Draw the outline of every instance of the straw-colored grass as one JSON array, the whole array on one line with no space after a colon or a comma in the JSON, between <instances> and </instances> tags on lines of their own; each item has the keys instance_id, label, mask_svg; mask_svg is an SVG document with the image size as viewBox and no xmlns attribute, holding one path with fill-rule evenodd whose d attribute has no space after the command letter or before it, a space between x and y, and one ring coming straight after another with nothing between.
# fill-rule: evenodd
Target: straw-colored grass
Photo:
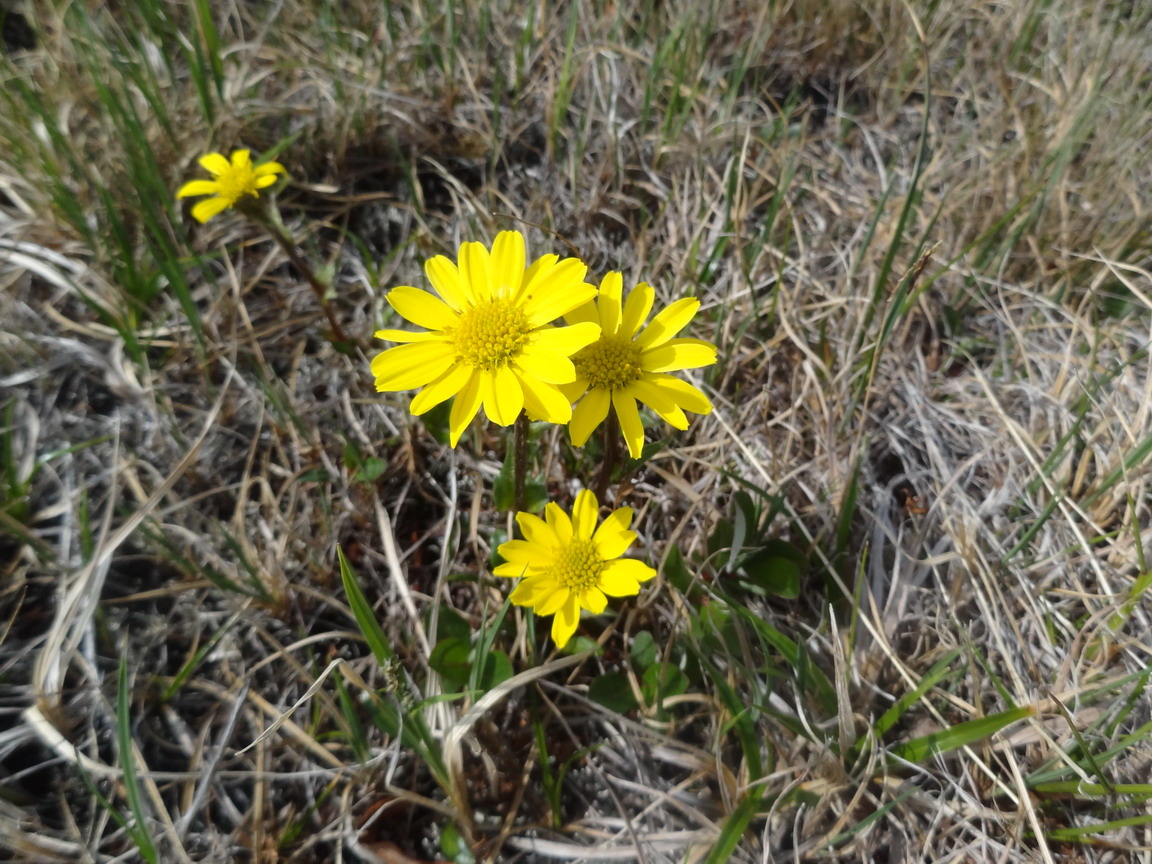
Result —
<instances>
[{"instance_id":1,"label":"straw-colored grass","mask_svg":"<svg viewBox=\"0 0 1152 864\"><path fill-rule=\"evenodd\" d=\"M136 3L4 3L0 92L0 857L17 861L934 861L1152 861L1152 747L1149 457L1152 453L1152 238L1148 228L1152 10L1139 3L720 2L522 3L146 0ZM594 282L611 268L654 285L662 303L693 293L703 304L691 334L717 343L721 362L694 377L716 406L683 434L653 423L645 460L614 481L609 504L635 507L643 554L662 572L639 596L585 621L561 654L490 569L513 524L493 503L509 436L480 421L450 450L443 417L411 418L406 394L375 394L368 367L378 326L398 326L383 297L396 284L423 285L422 261L508 227L525 232L532 251L581 255ZM244 146L276 156L293 178L277 199L301 252L334 287L328 302L350 344L334 343L313 290L266 235L233 213L197 226L173 197L203 152ZM573 451L564 430L540 428L532 446L534 476L563 507L598 475L599 442Z\"/></svg>"}]
</instances>

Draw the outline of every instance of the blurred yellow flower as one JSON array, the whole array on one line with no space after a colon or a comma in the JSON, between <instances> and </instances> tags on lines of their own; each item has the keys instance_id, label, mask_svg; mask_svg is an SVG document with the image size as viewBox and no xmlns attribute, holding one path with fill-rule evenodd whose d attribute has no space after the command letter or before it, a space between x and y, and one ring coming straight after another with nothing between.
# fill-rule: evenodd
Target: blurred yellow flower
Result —
<instances>
[{"instance_id":1,"label":"blurred yellow flower","mask_svg":"<svg viewBox=\"0 0 1152 864\"><path fill-rule=\"evenodd\" d=\"M641 456L645 433L636 404L641 401L678 430L689 427L684 410L703 415L713 411L708 397L695 386L666 373L715 364L717 351L713 344L699 339L674 338L693 318L701 305L696 298L681 298L664 309L641 331L654 303L654 290L646 283L639 283L629 294L626 303L622 303L622 275L613 271L602 279L597 302L592 300L565 316L568 322L590 322L601 326L600 338L573 356L577 372L577 381L562 388L572 401L579 399L569 426L572 443L581 447L614 407L632 459Z\"/></svg>"},{"instance_id":2,"label":"blurred yellow flower","mask_svg":"<svg viewBox=\"0 0 1152 864\"><path fill-rule=\"evenodd\" d=\"M450 444L454 447L482 404L488 418L501 426L509 426L525 408L533 418L563 425L572 418L571 402L557 386L577 379L570 356L599 337L599 324L587 322L565 327L552 326L552 322L594 297L596 288L583 282L588 267L577 259L546 255L526 266L525 240L518 231L499 232L490 251L477 241L462 244L456 264L443 255L426 261L425 274L439 296L405 285L389 291L386 300L401 317L428 330L417 332L387 329L376 332L378 338L406 344L383 351L370 364L378 392L423 388L412 400L410 412L417 416L455 396L449 418Z\"/></svg>"},{"instance_id":3,"label":"blurred yellow flower","mask_svg":"<svg viewBox=\"0 0 1152 864\"><path fill-rule=\"evenodd\" d=\"M178 198L208 195L213 196L195 204L192 209L192 217L203 223L224 210L233 207L245 196L259 197L259 190L270 186L277 182L276 175L285 172L284 167L275 161L253 166L248 149L239 149L232 152L230 160L219 153L209 153L198 160L200 165L212 175L213 180L193 180L181 187L177 193Z\"/></svg>"},{"instance_id":4,"label":"blurred yellow flower","mask_svg":"<svg viewBox=\"0 0 1152 864\"><path fill-rule=\"evenodd\" d=\"M547 503L544 520L527 512L519 512L516 518L525 539L505 542L496 550L506 560L493 571L497 576L524 577L510 596L515 605L530 607L540 616L554 615L551 631L556 646L563 648L577 629L581 608L600 615L607 606L606 595L617 597L637 595L641 583L654 577L657 571L640 561L620 558L638 535L629 529L634 513L628 506L615 510L597 528L598 504L593 492L584 489L576 497L571 518L554 502Z\"/></svg>"}]
</instances>

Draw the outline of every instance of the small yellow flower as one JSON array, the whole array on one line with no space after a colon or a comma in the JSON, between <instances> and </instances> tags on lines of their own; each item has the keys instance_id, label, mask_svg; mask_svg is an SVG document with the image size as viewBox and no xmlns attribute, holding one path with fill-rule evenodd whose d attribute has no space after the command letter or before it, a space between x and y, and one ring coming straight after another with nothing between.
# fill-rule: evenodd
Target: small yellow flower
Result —
<instances>
[{"instance_id":1,"label":"small yellow flower","mask_svg":"<svg viewBox=\"0 0 1152 864\"><path fill-rule=\"evenodd\" d=\"M657 571L640 561L620 558L638 535L629 529L634 513L628 506L615 510L597 528L598 504L594 493L584 489L576 497L571 518L554 502L547 503L544 520L527 512L519 512L516 518L525 539L505 542L496 550L507 561L492 571L499 576L524 578L510 595L513 604L532 608L540 616L554 615L551 632L556 646L563 648L577 629L581 608L600 615L607 606L606 595L617 597L637 595L641 583L654 577Z\"/></svg>"},{"instance_id":2,"label":"small yellow flower","mask_svg":"<svg viewBox=\"0 0 1152 864\"><path fill-rule=\"evenodd\" d=\"M700 305L696 298L683 298L664 308L641 333L654 301L654 290L646 283L637 284L622 305L622 275L613 271L602 279L598 301L590 301L565 317L570 322L591 322L601 325L601 337L574 356L578 379L562 389L574 401L579 399L569 427L572 444L581 447L614 407L632 459L640 457L645 437L636 401L642 402L677 429L688 428L685 410L704 415L713 411L709 399L696 386L666 373L711 365L716 362L717 347L701 339L673 338L693 319Z\"/></svg>"},{"instance_id":3,"label":"small yellow flower","mask_svg":"<svg viewBox=\"0 0 1152 864\"><path fill-rule=\"evenodd\" d=\"M370 364L378 392L423 388L413 399L409 410L416 417L455 396L449 418L450 444L454 447L482 404L488 418L501 426L509 426L525 408L533 418L564 425L572 418L571 402L557 386L577 379L570 356L599 337L599 325L589 322L558 328L550 323L594 297L596 288L583 282L587 267L579 259L545 255L526 267L525 239L517 230L498 233L491 251L476 241L462 244L457 265L443 255L427 260L424 273L440 297L408 285L395 288L385 297L396 313L427 331L379 330L378 338L406 344L383 351Z\"/></svg>"},{"instance_id":4,"label":"small yellow flower","mask_svg":"<svg viewBox=\"0 0 1152 864\"><path fill-rule=\"evenodd\" d=\"M177 199L193 196L209 195L213 196L194 205L192 212L193 217L203 223L224 210L233 207L245 196L259 197L258 191L273 185L277 180L276 175L285 172L284 167L275 161L254 166L251 161L250 150L240 149L232 152L230 160L219 153L209 153L198 160L200 165L213 176L213 180L193 180L181 187L177 193Z\"/></svg>"}]
</instances>

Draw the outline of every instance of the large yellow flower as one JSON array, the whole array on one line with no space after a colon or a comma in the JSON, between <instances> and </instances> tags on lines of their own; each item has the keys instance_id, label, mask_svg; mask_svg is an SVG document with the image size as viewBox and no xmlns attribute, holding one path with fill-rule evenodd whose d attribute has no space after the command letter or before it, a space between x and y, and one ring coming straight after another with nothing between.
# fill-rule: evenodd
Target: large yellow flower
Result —
<instances>
[{"instance_id":1,"label":"large yellow flower","mask_svg":"<svg viewBox=\"0 0 1152 864\"><path fill-rule=\"evenodd\" d=\"M547 504L544 520L527 512L519 512L516 518L525 539L505 542L496 550L507 561L492 571L499 576L524 578L511 594L511 603L532 608L540 616L554 615L551 632L557 646L563 648L577 629L581 608L600 615L607 606L606 596L622 597L638 594L640 583L653 578L657 571L640 561L620 558L638 535L629 529L634 511L627 507L615 510L597 528L598 504L594 493L584 489L576 496L571 519L554 501Z\"/></svg>"},{"instance_id":2,"label":"large yellow flower","mask_svg":"<svg viewBox=\"0 0 1152 864\"><path fill-rule=\"evenodd\" d=\"M268 162L254 166L251 161L250 150L239 149L232 152L230 160L219 153L209 153L198 160L200 165L213 176L213 180L193 180L181 187L177 193L177 198L207 195L213 196L197 203L192 210L193 217L203 223L224 210L233 207L245 196L259 197L259 190L273 185L277 180L276 175L286 171L278 162Z\"/></svg>"},{"instance_id":3,"label":"large yellow flower","mask_svg":"<svg viewBox=\"0 0 1152 864\"><path fill-rule=\"evenodd\" d=\"M560 328L550 324L595 295L596 288L583 282L587 267L579 259L545 255L526 267L525 241L518 231L504 231L496 236L491 253L478 241L461 245L458 265L441 255L425 263L425 273L439 296L404 285L389 292L386 301L404 318L428 331L380 330L376 337L406 344L383 351L373 359L371 367L378 392L423 388L411 401L411 414L420 415L455 395L449 419L450 444L454 447L482 403L487 417L499 425L508 427L525 408L533 418L565 425L572 417L571 401L556 386L577 379L570 356L596 339L601 329L593 321Z\"/></svg>"},{"instance_id":4,"label":"large yellow flower","mask_svg":"<svg viewBox=\"0 0 1152 864\"><path fill-rule=\"evenodd\" d=\"M562 389L574 401L579 399L569 427L572 443L581 447L614 407L632 459L640 457L645 437L636 401L642 402L677 429L688 428L685 410L704 415L713 411L709 400L696 386L666 373L715 364L717 347L703 340L674 337L693 319L700 305L696 298L681 298L658 313L644 330L639 333L653 306L654 290L646 283L639 283L629 294L626 303L622 303L622 275L613 271L602 279L598 301L590 301L565 317L570 322L589 322L601 325L601 337L574 356L578 379Z\"/></svg>"}]
</instances>

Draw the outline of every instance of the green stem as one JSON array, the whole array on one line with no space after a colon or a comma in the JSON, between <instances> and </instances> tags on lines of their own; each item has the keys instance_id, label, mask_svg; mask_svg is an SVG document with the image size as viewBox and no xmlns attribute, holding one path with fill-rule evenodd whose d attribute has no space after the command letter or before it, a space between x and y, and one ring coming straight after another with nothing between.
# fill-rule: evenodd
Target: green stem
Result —
<instances>
[{"instance_id":1,"label":"green stem","mask_svg":"<svg viewBox=\"0 0 1152 864\"><path fill-rule=\"evenodd\" d=\"M525 485L527 458L528 419L526 413L522 411L515 421L514 434L514 505L516 512L526 511L527 507L525 492Z\"/></svg>"},{"instance_id":2,"label":"green stem","mask_svg":"<svg viewBox=\"0 0 1152 864\"><path fill-rule=\"evenodd\" d=\"M299 253L293 238L284 224L274 203L269 201L258 218L268 229L291 263L305 278L309 284L327 318L335 339L341 342L349 341L328 303L326 292L328 287L320 279L312 268Z\"/></svg>"},{"instance_id":3,"label":"green stem","mask_svg":"<svg viewBox=\"0 0 1152 864\"><path fill-rule=\"evenodd\" d=\"M614 411L610 409L603 427L604 431L604 451L600 474L596 485L595 492L598 501L604 504L614 468L621 458L620 445L621 434L617 417Z\"/></svg>"}]
</instances>

